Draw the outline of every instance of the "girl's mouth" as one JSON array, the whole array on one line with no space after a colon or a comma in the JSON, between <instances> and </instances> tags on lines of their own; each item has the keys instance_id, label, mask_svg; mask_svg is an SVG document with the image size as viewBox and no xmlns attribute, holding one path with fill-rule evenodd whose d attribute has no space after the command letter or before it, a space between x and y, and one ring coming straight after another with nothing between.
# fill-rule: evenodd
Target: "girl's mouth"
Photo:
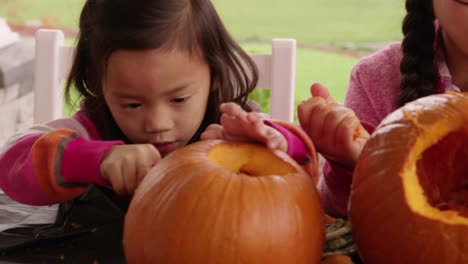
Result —
<instances>
[{"instance_id":1,"label":"girl's mouth","mask_svg":"<svg viewBox=\"0 0 468 264\"><path fill-rule=\"evenodd\" d=\"M173 150L176 146L176 142L163 142L161 143L155 143L153 144L158 150L162 156L164 156Z\"/></svg>"}]
</instances>

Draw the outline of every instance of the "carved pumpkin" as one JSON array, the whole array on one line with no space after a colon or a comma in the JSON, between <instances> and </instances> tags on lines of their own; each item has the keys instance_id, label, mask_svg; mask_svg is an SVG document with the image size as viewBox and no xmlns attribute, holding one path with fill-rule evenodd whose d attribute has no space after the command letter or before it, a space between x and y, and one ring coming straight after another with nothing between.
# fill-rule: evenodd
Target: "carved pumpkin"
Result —
<instances>
[{"instance_id":1,"label":"carved pumpkin","mask_svg":"<svg viewBox=\"0 0 468 264\"><path fill-rule=\"evenodd\" d=\"M319 197L312 180L297 163L284 153L271 151L260 145L246 143L215 140L198 142L177 150L167 156L151 170L137 189L129 207L125 220L123 245L126 257L128 263L226 263L319 263L323 248L324 238L324 219Z\"/></svg>"},{"instance_id":2,"label":"carved pumpkin","mask_svg":"<svg viewBox=\"0 0 468 264\"><path fill-rule=\"evenodd\" d=\"M355 170L350 199L350 218L352 225L354 238L364 263L375 264L383 263L416 264L468 263L468 94L448 93L425 97L407 104L384 119L374 132L364 148Z\"/></svg>"}]
</instances>

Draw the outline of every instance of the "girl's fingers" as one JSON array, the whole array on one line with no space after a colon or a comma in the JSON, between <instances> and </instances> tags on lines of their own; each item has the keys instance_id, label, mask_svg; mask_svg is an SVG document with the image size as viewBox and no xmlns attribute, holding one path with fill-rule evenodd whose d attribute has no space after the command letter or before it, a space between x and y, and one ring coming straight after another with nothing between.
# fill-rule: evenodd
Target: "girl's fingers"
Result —
<instances>
[{"instance_id":1,"label":"girl's fingers","mask_svg":"<svg viewBox=\"0 0 468 264\"><path fill-rule=\"evenodd\" d=\"M337 145L342 147L342 152L344 155L344 159L347 164L351 166L354 166L361 149L361 148L354 139L354 131L360 124L355 116L346 116L340 123L337 128L336 137L335 142L336 140Z\"/></svg>"},{"instance_id":2,"label":"girl's fingers","mask_svg":"<svg viewBox=\"0 0 468 264\"><path fill-rule=\"evenodd\" d=\"M320 97L324 99L329 103L337 103L337 101L333 98L328 90L325 86L320 83L313 83L310 88L310 92L313 97Z\"/></svg>"},{"instance_id":3,"label":"girl's fingers","mask_svg":"<svg viewBox=\"0 0 468 264\"><path fill-rule=\"evenodd\" d=\"M323 125L325 117L329 110L327 109L327 105L324 99L320 97L314 97L316 98L312 98L309 102L313 105L309 113L309 118L308 116L309 121L308 128L307 126L306 130L308 134L314 142L320 139L319 137L322 133Z\"/></svg>"},{"instance_id":4,"label":"girl's fingers","mask_svg":"<svg viewBox=\"0 0 468 264\"><path fill-rule=\"evenodd\" d=\"M316 83L318 82L314 83L313 83L310 88L310 92L313 97L321 97L325 99L326 99L331 96L328 90L325 86L320 83Z\"/></svg>"},{"instance_id":5,"label":"girl's fingers","mask_svg":"<svg viewBox=\"0 0 468 264\"><path fill-rule=\"evenodd\" d=\"M317 150L328 155L333 154L336 150L337 146L336 141L336 132L338 124L342 121L344 115L333 111L328 111L324 114L323 123L321 127L320 134L318 134L314 142L317 148Z\"/></svg>"},{"instance_id":6,"label":"girl's fingers","mask_svg":"<svg viewBox=\"0 0 468 264\"><path fill-rule=\"evenodd\" d=\"M148 158L147 163L148 164L150 168L156 164L161 159L161 155L160 153L154 145L150 144L148 144L148 149L145 156Z\"/></svg>"},{"instance_id":7,"label":"girl's fingers","mask_svg":"<svg viewBox=\"0 0 468 264\"><path fill-rule=\"evenodd\" d=\"M284 137L284 136L281 135L278 139L278 143L276 149L280 150L284 152L287 152L288 148L288 143Z\"/></svg>"},{"instance_id":8,"label":"girl's fingers","mask_svg":"<svg viewBox=\"0 0 468 264\"><path fill-rule=\"evenodd\" d=\"M348 165L354 165L368 137L368 133L363 129L358 119L352 110L340 104L332 97L327 89L319 83L313 83L310 90L312 97L307 100L302 102L298 107L298 115L299 123L314 143L317 149L322 155L332 159L341 161Z\"/></svg>"},{"instance_id":9,"label":"girl's fingers","mask_svg":"<svg viewBox=\"0 0 468 264\"><path fill-rule=\"evenodd\" d=\"M228 115L234 118L245 119L247 114L247 112L241 108L238 104L234 103L224 103L220 105L220 111L226 115Z\"/></svg>"},{"instance_id":10,"label":"girl's fingers","mask_svg":"<svg viewBox=\"0 0 468 264\"><path fill-rule=\"evenodd\" d=\"M298 120L301 127L306 130L306 133L310 128L310 113L311 113L314 106L309 100L311 99L307 100L302 101L300 104L299 104L297 109L298 113Z\"/></svg>"},{"instance_id":11,"label":"girl's fingers","mask_svg":"<svg viewBox=\"0 0 468 264\"><path fill-rule=\"evenodd\" d=\"M235 134L241 129L243 129L242 124L242 120L239 119L233 116L225 114L222 114L221 119L220 117L220 122L225 132L226 132L229 134L233 133Z\"/></svg>"},{"instance_id":12,"label":"girl's fingers","mask_svg":"<svg viewBox=\"0 0 468 264\"><path fill-rule=\"evenodd\" d=\"M136 189L138 177L138 169L136 165L132 174L127 174L124 180L125 180L125 186L126 194L130 195L133 194L135 189Z\"/></svg>"},{"instance_id":13,"label":"girl's fingers","mask_svg":"<svg viewBox=\"0 0 468 264\"><path fill-rule=\"evenodd\" d=\"M266 144L268 148L273 149L280 150L286 152L288 147L287 141L286 140L282 134L280 132L273 128L271 128L271 132L267 132Z\"/></svg>"},{"instance_id":14,"label":"girl's fingers","mask_svg":"<svg viewBox=\"0 0 468 264\"><path fill-rule=\"evenodd\" d=\"M352 116L348 115L348 116L343 117L337 126L336 130L336 134L335 141L337 145L340 145L346 149L346 146L350 146L353 141L353 133L355 129L355 127L357 123L355 122L356 118Z\"/></svg>"},{"instance_id":15,"label":"girl's fingers","mask_svg":"<svg viewBox=\"0 0 468 264\"><path fill-rule=\"evenodd\" d=\"M144 178L151 168L157 164L161 159L161 156L158 150L152 145L148 145L148 149L141 158L141 161L138 167L137 176L137 185Z\"/></svg>"},{"instance_id":16,"label":"girl's fingers","mask_svg":"<svg viewBox=\"0 0 468 264\"><path fill-rule=\"evenodd\" d=\"M123 188L122 177L122 172L119 164L115 163L111 163L113 164L106 165L106 166L103 172L103 177L110 182L113 188L116 193L122 193Z\"/></svg>"},{"instance_id":17,"label":"girl's fingers","mask_svg":"<svg viewBox=\"0 0 468 264\"><path fill-rule=\"evenodd\" d=\"M249 112L251 113L247 113L246 118L247 121L252 123L261 122L261 118L259 114L256 112Z\"/></svg>"},{"instance_id":18,"label":"girl's fingers","mask_svg":"<svg viewBox=\"0 0 468 264\"><path fill-rule=\"evenodd\" d=\"M111 176L112 178L112 185L114 189L114 190L117 194L121 195L125 194L125 191L124 172L122 167L121 164L119 164L118 169L114 173L115 176Z\"/></svg>"},{"instance_id":19,"label":"girl's fingers","mask_svg":"<svg viewBox=\"0 0 468 264\"><path fill-rule=\"evenodd\" d=\"M257 141L262 143L273 149L287 150L287 143L283 136L275 129L269 126L265 125L261 117L258 113L252 112L248 113L235 103L224 103L219 107L223 114L221 115L220 122L223 129L223 138L246 141ZM207 129L202 135L202 139L213 137L213 132Z\"/></svg>"},{"instance_id":20,"label":"girl's fingers","mask_svg":"<svg viewBox=\"0 0 468 264\"><path fill-rule=\"evenodd\" d=\"M136 167L136 160L137 159L133 160L133 156L132 158L125 158L123 161L121 169L122 173L122 185L123 183L122 190L122 194L131 194L131 190L130 189L133 184L133 182L132 178L136 178L136 172L137 174Z\"/></svg>"},{"instance_id":21,"label":"girl's fingers","mask_svg":"<svg viewBox=\"0 0 468 264\"><path fill-rule=\"evenodd\" d=\"M136 184L135 188L138 187L138 186L147 174L149 172L150 168L151 167L139 166L137 171L137 175Z\"/></svg>"},{"instance_id":22,"label":"girl's fingers","mask_svg":"<svg viewBox=\"0 0 468 264\"><path fill-rule=\"evenodd\" d=\"M303 101L298 105L297 110L297 116L300 124L302 128L307 129L309 129L311 125L310 124L310 116L312 111L316 105L315 101L318 99L313 99L313 96L308 99Z\"/></svg>"},{"instance_id":23,"label":"girl's fingers","mask_svg":"<svg viewBox=\"0 0 468 264\"><path fill-rule=\"evenodd\" d=\"M118 194L125 194L123 178L122 164L122 160L114 158L115 156L119 157L119 147L114 146L111 150L103 159L103 161L101 161L100 168L101 177L111 183L113 190Z\"/></svg>"},{"instance_id":24,"label":"girl's fingers","mask_svg":"<svg viewBox=\"0 0 468 264\"><path fill-rule=\"evenodd\" d=\"M218 139L222 139L224 135L222 134L224 134L223 130L224 130L223 126L222 126L218 124L212 124L201 134L200 138L203 140Z\"/></svg>"}]
</instances>

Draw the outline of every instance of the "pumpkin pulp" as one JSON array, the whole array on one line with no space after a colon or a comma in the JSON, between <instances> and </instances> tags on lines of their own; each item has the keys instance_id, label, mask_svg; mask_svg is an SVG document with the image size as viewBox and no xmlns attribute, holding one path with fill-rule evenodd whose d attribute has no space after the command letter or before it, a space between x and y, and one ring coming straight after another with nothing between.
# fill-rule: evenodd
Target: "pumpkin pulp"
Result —
<instances>
[{"instance_id":1,"label":"pumpkin pulp","mask_svg":"<svg viewBox=\"0 0 468 264\"><path fill-rule=\"evenodd\" d=\"M405 176L406 180L408 184L406 194L413 205L412 208L421 213L435 219L442 220L453 223L463 223L468 224L468 164L467 160L468 154L468 129L462 129L456 131L450 132L444 136L434 144L426 147L426 149L422 151L424 143L418 144L421 148L422 152L417 159L415 165ZM409 172L416 170L416 173ZM425 142L428 144L429 140Z\"/></svg>"},{"instance_id":2,"label":"pumpkin pulp","mask_svg":"<svg viewBox=\"0 0 468 264\"><path fill-rule=\"evenodd\" d=\"M430 204L442 211L453 211L462 216L468 218L468 164L467 160L468 154L468 134L464 131L452 132L439 142L431 147L423 153L422 158L417 164L418 175L420 183Z\"/></svg>"}]
</instances>

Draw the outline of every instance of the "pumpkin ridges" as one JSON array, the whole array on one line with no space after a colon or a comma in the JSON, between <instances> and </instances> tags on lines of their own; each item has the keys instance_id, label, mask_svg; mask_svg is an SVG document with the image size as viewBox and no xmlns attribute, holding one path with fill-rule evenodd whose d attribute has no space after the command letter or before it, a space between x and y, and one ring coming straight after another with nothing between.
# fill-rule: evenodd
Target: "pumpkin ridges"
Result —
<instances>
[{"instance_id":1,"label":"pumpkin ridges","mask_svg":"<svg viewBox=\"0 0 468 264\"><path fill-rule=\"evenodd\" d=\"M192 157L188 159L179 155L193 155L191 146L197 147L196 143L177 152L178 162L172 166L164 165L169 155L156 166L142 183L146 187L138 188L127 215L124 231L124 248L129 263L148 263L152 262L171 263L217 263L222 255L223 263L238 263L242 257L246 263L283 263L291 261L295 263L309 263L315 259L319 261L322 252L324 236L323 214L318 196L311 178L296 163L288 163L297 168L297 172L279 176L251 177L240 174L234 176L231 172L219 173L212 177L212 182L204 186L208 172L223 167L215 163L202 167L205 173L197 171L201 164L207 164L207 159ZM131 237L144 237L144 244L152 243L154 252L149 251L151 247L145 245L147 252L137 249L142 242ZM148 215L148 211L155 210L154 206L162 208L153 220L138 216ZM203 190L198 201L193 201L193 190ZM286 163L289 157L278 152L278 156ZM271 219L271 223L285 223L274 228L266 219ZM142 231L137 225L147 225L147 229ZM144 257L152 254L157 256L150 260ZM232 237L233 232L237 227L238 237ZM161 172L167 173L150 178L153 174ZM255 222L254 215L259 215L261 221ZM183 168L192 172L188 177ZM209 149L203 147L200 156ZM213 147L212 142L202 146ZM157 185L157 193L151 185ZM264 191L257 186L265 186ZM294 225L300 220L302 225ZM265 243L259 243L261 237ZM236 204L240 210L235 211ZM248 237L243 239L238 236Z\"/></svg>"},{"instance_id":2,"label":"pumpkin ridges","mask_svg":"<svg viewBox=\"0 0 468 264\"><path fill-rule=\"evenodd\" d=\"M173 188L165 187L169 185L183 187L183 184L174 184L173 181L179 181L179 178L174 178L164 177L161 182L156 181L156 178L145 180L146 186L152 191L144 192L146 194L139 197L137 193L131 203L143 204L139 206L133 206L134 210L137 210L136 215L143 214L147 214L147 212L158 212L158 215L150 216L145 219L139 219L137 226L146 226L145 222L149 222L152 219L159 219L161 215L166 215L165 210L171 210L166 205L170 204L176 195L178 191ZM157 211L152 210L152 203L142 203L143 198L144 199L155 201L155 205L163 210ZM163 228L159 228L163 235L168 238L168 243L173 243L171 237L174 237L174 234L164 235L168 231ZM190 181L191 176L185 174L183 178L185 178L185 184ZM190 219L175 217L172 221L184 221ZM199 181L195 180L188 184L197 185ZM159 186L159 189L150 189L154 185ZM207 171L213 170L213 168L208 167L204 169ZM181 161L178 165L183 166L185 161ZM151 250L157 252L159 249L152 248ZM135 254L138 256L144 256L144 254ZM142 235L146 233L145 231L141 231ZM184 223L178 226L185 226ZM171 255L176 256L176 253ZM158 204L162 204L159 207ZM177 237L183 237L182 235ZM139 261L135 262L139 264ZM157 223L152 223L157 225ZM127 243L132 243L131 241ZM134 241L133 243L138 243Z\"/></svg>"},{"instance_id":3,"label":"pumpkin ridges","mask_svg":"<svg viewBox=\"0 0 468 264\"><path fill-rule=\"evenodd\" d=\"M242 181L241 179L234 177L228 177L227 181L223 185L223 191L220 192L220 196L217 200L221 206L217 207L218 212L214 211L215 219L212 228L215 229L221 228L219 226L227 223L234 226L232 219L225 219L227 214L233 217L237 216L229 209L226 210L232 213L225 212L227 207L228 208L232 207L232 202L230 198L230 193L232 190L232 184ZM208 255L213 256L213 259L220 259L224 256L225 257L229 257L228 252L224 251L227 249L233 247L235 248L235 245L232 239L229 247L226 245L221 246L223 250L215 250L219 248L216 244L220 239L224 243L230 242L222 239L222 237L226 235L225 233L216 233L217 237L211 237L210 240L211 245L207 245L211 250ZM229 206L226 205L229 204Z\"/></svg>"},{"instance_id":4,"label":"pumpkin ridges","mask_svg":"<svg viewBox=\"0 0 468 264\"><path fill-rule=\"evenodd\" d=\"M275 191L271 189L271 192L261 192L265 194L269 193L275 193L278 195L282 196L281 193L287 194L291 191L286 188L290 188L282 183L284 182L282 178L278 180L281 181L279 185L270 186L270 188L275 188L279 189ZM280 202L282 201L275 201L270 203L270 206L265 206L274 210L275 206L277 208L286 206L286 204L282 203ZM291 248L291 246L283 245L270 245L268 248L273 251L280 251L281 248L287 247ZM279 259L275 260L279 263L286 261L290 261L295 262L295 260L290 258L286 259L277 258ZM265 183L265 179L259 179L257 182L260 184L265 185L262 183ZM251 258L250 262L255 263L260 263L261 261L262 260L254 261ZM253 239L245 239L245 241L250 241ZM297 261L303 261L303 259L297 259ZM287 213L284 215L291 215L291 213ZM274 230L271 234L275 234ZM311 237L315 236L311 233ZM309 248L306 252L310 251L310 249ZM264 199L269 199L266 197L264 197ZM261 204L267 204L263 202L262 202ZM276 239L274 240L278 241L280 240ZM285 250L286 253L289 250ZM321 233L319 232L313 232L316 233ZM251 247L246 246L250 249ZM277 232L279 231L281 230L277 230ZM276 197L271 197L274 198ZM287 217L290 218L292 217ZM271 219L274 220L276 219ZM300 246L302 245L297 245Z\"/></svg>"},{"instance_id":5,"label":"pumpkin ridges","mask_svg":"<svg viewBox=\"0 0 468 264\"><path fill-rule=\"evenodd\" d=\"M404 221L410 217L413 217L413 213L410 208L406 207L399 208L393 207L393 212L397 211L398 217L393 218L387 217L392 215L392 212L386 212L387 208L384 206L379 210L382 214L380 218L386 221L377 222L370 220L365 221L361 219L359 224L353 224L353 230L365 230L370 233L363 234L363 231L360 231L361 234L355 238L355 242L359 245L363 244L365 239L365 244L371 244L376 246L366 250L366 255L362 257L364 263L458 263L456 262L448 262L446 258L441 258L435 261L432 255L430 259L419 262L415 259L411 259L410 256L421 257L421 250L425 244L419 245L413 241L408 240L403 234L416 233L420 232L419 226L425 226L427 219L413 220L414 224L410 225ZM436 230L425 230L425 233L421 233L417 239L427 242L432 235L432 232L439 232ZM398 253L406 255L407 262L401 262L401 257ZM395 193L395 197L402 197L402 193ZM374 260L385 258L384 262L377 262ZM380 226L385 226L388 228L375 229ZM373 212L374 216L378 216L377 212ZM439 238L439 243L443 242ZM393 197L389 197L391 200ZM434 262L428 262L429 260Z\"/></svg>"},{"instance_id":6,"label":"pumpkin ridges","mask_svg":"<svg viewBox=\"0 0 468 264\"><path fill-rule=\"evenodd\" d=\"M200 211L207 210L198 206L204 204L202 202L206 197L206 193L213 189L216 189L219 180L215 175L211 175L210 179L206 180L202 179L201 178L191 183L192 185L197 186L204 186L198 188L199 190L194 197L186 197L183 199L188 201L192 200L190 205L187 205L188 208L185 216L180 216L180 218L184 220L178 225L181 228L176 229L179 235L177 240L174 244L170 253L170 255L177 256L179 248L186 246L188 244L192 244L192 246L188 248L196 253L199 245L196 241L191 241L191 237L183 235L188 233L192 224L192 218L199 219L196 217ZM174 259L176 263L182 261L179 259ZM204 227L208 229L210 227Z\"/></svg>"}]
</instances>

